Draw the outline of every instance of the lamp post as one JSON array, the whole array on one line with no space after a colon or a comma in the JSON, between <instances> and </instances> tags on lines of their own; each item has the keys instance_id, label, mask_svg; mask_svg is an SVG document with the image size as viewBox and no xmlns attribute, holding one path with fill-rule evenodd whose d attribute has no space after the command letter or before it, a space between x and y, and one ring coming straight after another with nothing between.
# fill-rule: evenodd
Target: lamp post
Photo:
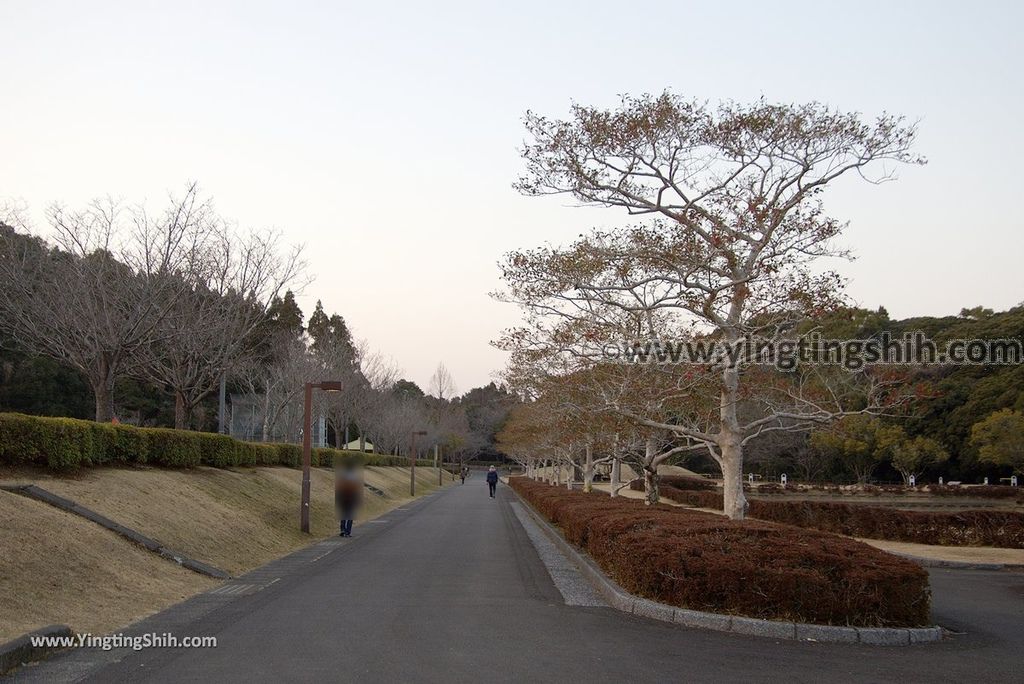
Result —
<instances>
[{"instance_id":1,"label":"lamp post","mask_svg":"<svg viewBox=\"0 0 1024 684\"><path fill-rule=\"evenodd\" d=\"M415 477L416 455L416 450L415 445L417 436L424 436L428 433L425 431L413 431L410 456L410 470L411 474L410 485L410 496L415 497Z\"/></svg>"},{"instance_id":2,"label":"lamp post","mask_svg":"<svg viewBox=\"0 0 1024 684\"><path fill-rule=\"evenodd\" d=\"M314 388L329 392L338 392L342 390L342 383L338 381L324 381L317 383L306 383L304 397L303 450L302 464L303 470L302 477L300 523L302 533L310 533L310 476L312 447L311 443L312 421L311 417L312 409L312 393Z\"/></svg>"}]
</instances>

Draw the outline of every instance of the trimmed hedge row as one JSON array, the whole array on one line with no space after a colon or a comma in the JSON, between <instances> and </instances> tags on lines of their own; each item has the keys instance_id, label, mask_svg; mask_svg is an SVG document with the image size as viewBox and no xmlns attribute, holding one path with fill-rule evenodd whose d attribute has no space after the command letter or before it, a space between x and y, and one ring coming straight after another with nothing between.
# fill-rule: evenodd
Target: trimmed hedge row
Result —
<instances>
[{"instance_id":1,"label":"trimmed hedge row","mask_svg":"<svg viewBox=\"0 0 1024 684\"><path fill-rule=\"evenodd\" d=\"M290 444L256 443L237 440L225 435L161 428L143 428L73 419L40 417L11 413L0 413L0 465L34 465L57 469L107 465L146 464L176 468L188 468L202 465L220 468L242 466L301 466L301 446ZM369 466L408 466L407 458L325 448L312 451L312 465L329 466L337 456L352 457ZM429 460L419 460L419 464L432 465Z\"/></svg>"},{"instance_id":2,"label":"trimmed hedge row","mask_svg":"<svg viewBox=\"0 0 1024 684\"><path fill-rule=\"evenodd\" d=\"M748 514L754 518L855 537L946 546L987 546L1009 548L1024 548L1024 513L1013 511L988 511L940 512L908 511L891 508L832 502L760 500L749 500ZM694 507L720 510L724 508L722 493L712 491L690 491L677 488L666 476L658 489L661 495L678 503ZM630 488L643 490L643 482L633 482Z\"/></svg>"},{"instance_id":3,"label":"trimmed hedge row","mask_svg":"<svg viewBox=\"0 0 1024 684\"><path fill-rule=\"evenodd\" d=\"M759 521L732 521L714 515L666 506L646 506L638 500L572 491L515 476L509 480L514 489L564 532L567 540L583 548L623 588L637 595L685 608L761 618L838 625L902 627L924 626L929 623L930 595L927 573L917 564L836 535Z\"/></svg>"},{"instance_id":4,"label":"trimmed hedge row","mask_svg":"<svg viewBox=\"0 0 1024 684\"><path fill-rule=\"evenodd\" d=\"M722 494L717 492L717 486L714 482L676 476L662 476L659 481L659 494L675 502L695 507L722 510L724 506L724 498ZM636 491L644 491L644 481L637 480L630 483L630 488Z\"/></svg>"},{"instance_id":5,"label":"trimmed hedge row","mask_svg":"<svg viewBox=\"0 0 1024 684\"><path fill-rule=\"evenodd\" d=\"M908 511L889 508L848 504L837 502L791 501L763 501L755 500L750 502L749 514L756 518L857 537L946 546L989 546L1011 548L1024 548L1024 512L976 510L960 512L942 512Z\"/></svg>"},{"instance_id":6,"label":"trimmed hedge row","mask_svg":"<svg viewBox=\"0 0 1024 684\"><path fill-rule=\"evenodd\" d=\"M691 491L714 491L717 487L715 481L703 478L695 478L684 476L664 475L660 477L660 483L665 486L669 486L678 490ZM637 481L632 484L639 484L641 491L643 488L643 481Z\"/></svg>"},{"instance_id":7,"label":"trimmed hedge row","mask_svg":"<svg viewBox=\"0 0 1024 684\"><path fill-rule=\"evenodd\" d=\"M913 487L902 485L848 485L792 483L765 482L753 487L744 482L744 490L759 495L782 494L796 492L818 491L845 497L857 497L887 495L902 496L916 494L928 494L977 498L1006 499L1016 499L1020 502L1024 502L1024 487L1015 487L1004 485L951 485L926 484Z\"/></svg>"}]
</instances>

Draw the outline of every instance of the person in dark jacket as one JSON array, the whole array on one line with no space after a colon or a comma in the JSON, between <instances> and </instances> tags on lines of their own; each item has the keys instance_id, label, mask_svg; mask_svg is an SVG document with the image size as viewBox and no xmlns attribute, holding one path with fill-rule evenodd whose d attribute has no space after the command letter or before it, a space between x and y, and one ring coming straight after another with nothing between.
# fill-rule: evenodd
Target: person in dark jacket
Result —
<instances>
[{"instance_id":1,"label":"person in dark jacket","mask_svg":"<svg viewBox=\"0 0 1024 684\"><path fill-rule=\"evenodd\" d=\"M351 537L353 523L357 510L362 498L363 488L362 478L355 464L351 461L346 461L336 476L335 502L340 522L340 537Z\"/></svg>"},{"instance_id":2,"label":"person in dark jacket","mask_svg":"<svg viewBox=\"0 0 1024 684\"><path fill-rule=\"evenodd\" d=\"M490 466L486 478L489 489L489 494L491 498L495 498L496 487L498 480L498 474L495 466Z\"/></svg>"}]
</instances>

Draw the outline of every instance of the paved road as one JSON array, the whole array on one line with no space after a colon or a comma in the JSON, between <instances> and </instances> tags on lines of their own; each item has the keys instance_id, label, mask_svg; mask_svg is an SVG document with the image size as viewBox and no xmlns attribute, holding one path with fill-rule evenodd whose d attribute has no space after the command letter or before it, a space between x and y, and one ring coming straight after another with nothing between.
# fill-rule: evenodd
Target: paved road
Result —
<instances>
[{"instance_id":1,"label":"paved road","mask_svg":"<svg viewBox=\"0 0 1024 684\"><path fill-rule=\"evenodd\" d=\"M450 488L385 516L384 521L359 527L351 540L324 542L282 559L228 585L243 595L204 594L134 626L133 631L217 636L218 648L201 650L75 651L20 673L23 681L131 681L304 682L325 680L371 682L516 682L869 681L929 682L944 681L1024 681L1024 574L941 570L932 572L937 622L966 633L937 644L893 648L789 642L693 630L626 615L609 608L567 605L513 510L514 495L501 485L497 499L490 499L481 479Z\"/></svg>"}]
</instances>

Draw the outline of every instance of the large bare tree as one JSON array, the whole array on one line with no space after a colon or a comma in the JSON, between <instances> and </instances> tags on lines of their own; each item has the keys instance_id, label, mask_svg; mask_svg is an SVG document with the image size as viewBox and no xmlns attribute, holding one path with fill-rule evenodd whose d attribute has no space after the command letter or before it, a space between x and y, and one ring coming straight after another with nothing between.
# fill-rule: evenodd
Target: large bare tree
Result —
<instances>
[{"instance_id":1,"label":"large bare tree","mask_svg":"<svg viewBox=\"0 0 1024 684\"><path fill-rule=\"evenodd\" d=\"M278 235L270 233L240 232L218 219L211 222L194 283L181 293L172 293L175 298L169 305L169 313L158 325L153 343L140 348L139 368L144 378L171 391L175 399L175 428L188 429L194 406L217 390L220 379L244 361L243 357L252 353L257 342L255 338L274 298L301 278L304 265L298 248L281 251Z\"/></svg>"},{"instance_id":2,"label":"large bare tree","mask_svg":"<svg viewBox=\"0 0 1024 684\"><path fill-rule=\"evenodd\" d=\"M861 177L877 183L892 178L892 164L924 162L911 152L916 127L886 114L871 122L818 104L778 105L761 100L749 105L726 103L713 107L666 93L659 96L623 97L620 107L610 110L575 105L568 120L553 120L528 112L526 124L530 139L522 153L528 169L516 186L527 195L567 194L584 204L624 209L628 215L646 217L645 222L617 230L595 231L567 249L549 248L509 254L505 265L506 297L523 305L530 313L532 338L548 337L552 347L571 348L573 338L590 347L609 340L558 337L558 319L580 325L590 309L619 310L649 324L639 331L654 340L702 337L735 346L748 336L777 341L796 325L842 302L842 279L817 263L820 258L846 256L834 242L845 225L825 213L820 199L826 187L844 177ZM693 381L717 397L717 410L713 418L692 410L685 420L668 420L621 407L637 424L676 436L684 449L694 445L705 448L723 470L725 513L741 519L747 506L742 492L743 444L768 431L799 429L806 424L824 422L855 408L819 377L779 379L779 374L744 365L744 360L724 357L699 367ZM744 403L753 403L758 409L744 416Z\"/></svg>"},{"instance_id":3,"label":"large bare tree","mask_svg":"<svg viewBox=\"0 0 1024 684\"><path fill-rule=\"evenodd\" d=\"M161 324L172 311L180 296L190 288L201 266L201 258L212 215L208 203L202 200L193 184L179 199L172 198L165 209L153 216L142 207L126 208L111 199L96 200L83 209L72 210L56 204L49 209L48 217L54 244L10 230L0 233L0 328L23 349L68 363L83 373L94 391L97 421L110 421L114 416L114 388L117 380L137 370L140 350L155 342Z\"/></svg>"}]
</instances>

